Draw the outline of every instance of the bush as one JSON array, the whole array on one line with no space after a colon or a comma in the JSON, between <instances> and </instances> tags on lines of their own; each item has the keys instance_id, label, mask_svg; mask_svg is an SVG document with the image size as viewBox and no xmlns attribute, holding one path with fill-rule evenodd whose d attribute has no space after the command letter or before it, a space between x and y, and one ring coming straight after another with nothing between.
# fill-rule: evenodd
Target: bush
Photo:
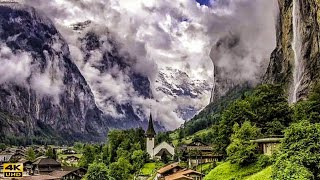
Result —
<instances>
[{"instance_id":1,"label":"bush","mask_svg":"<svg viewBox=\"0 0 320 180\"><path fill-rule=\"evenodd\" d=\"M266 155L260 155L256 164L257 164L258 167L263 168L264 168L272 164L270 157Z\"/></svg>"}]
</instances>

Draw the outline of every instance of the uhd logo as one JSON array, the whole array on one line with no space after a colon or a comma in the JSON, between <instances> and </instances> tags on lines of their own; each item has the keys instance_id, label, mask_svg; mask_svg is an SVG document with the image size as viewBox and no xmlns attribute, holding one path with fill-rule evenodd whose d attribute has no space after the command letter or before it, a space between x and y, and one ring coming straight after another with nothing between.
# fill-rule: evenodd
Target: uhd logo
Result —
<instances>
[{"instance_id":1,"label":"uhd logo","mask_svg":"<svg viewBox=\"0 0 320 180\"><path fill-rule=\"evenodd\" d=\"M7 163L3 164L3 169L4 177L22 177L23 171L23 164L21 163Z\"/></svg>"}]
</instances>

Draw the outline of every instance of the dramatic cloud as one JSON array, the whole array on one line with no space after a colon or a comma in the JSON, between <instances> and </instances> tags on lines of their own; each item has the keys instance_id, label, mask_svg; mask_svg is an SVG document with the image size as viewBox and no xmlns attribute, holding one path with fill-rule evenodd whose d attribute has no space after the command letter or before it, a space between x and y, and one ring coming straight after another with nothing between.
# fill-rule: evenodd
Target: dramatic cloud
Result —
<instances>
[{"instance_id":1,"label":"dramatic cloud","mask_svg":"<svg viewBox=\"0 0 320 180\"><path fill-rule=\"evenodd\" d=\"M44 71L41 71L38 65L32 58L31 54L24 52L16 51L18 52L13 53L11 49L3 44L0 47L0 85L5 84L13 84L33 89L38 95L43 96L49 96L54 98L56 103L60 102L59 101L59 95L63 89L63 83L62 81L63 75L57 67L57 61L52 61L48 60L49 63Z\"/></svg>"},{"instance_id":2,"label":"dramatic cloud","mask_svg":"<svg viewBox=\"0 0 320 180\"><path fill-rule=\"evenodd\" d=\"M108 104L104 104L109 95L118 102L125 102L130 98L137 107L143 107L146 114L150 106L156 109L168 128L175 128L183 121L174 111L177 107L189 105L191 99L187 97L174 98L157 91L155 82L158 77L159 70L171 67L187 72L192 80L205 80L212 83L208 86L213 86L214 80L213 73L213 65L209 55L212 47L223 37L233 34L237 35L241 42L240 46L241 56L227 55L221 56L221 60L217 60L216 66L225 67L227 75L236 68L239 72L235 74L235 79L256 81L256 73L263 73L266 62L272 50L275 46L275 30L276 0L222 0L200 1L209 6L202 6L195 1L189 0L172 1L168 0L90 0L54 0L50 1L36 0L25 0L25 3L35 7L42 11L53 20L70 45L70 50L79 67L93 89L98 106L111 114L116 114L114 108ZM136 95L131 84L127 82L127 75L118 71L118 76L112 76L112 72L100 73L94 66L101 58L99 52L91 52L92 56L88 62L84 63L78 38L82 34L71 30L70 25L90 20L95 27L95 31L103 38L108 30L122 46L121 50L124 54L128 52L131 56L136 58L135 70L140 73L149 77L152 83L155 99L144 99ZM209 102L210 92L206 91L198 97L192 100L192 104L199 104L203 105Z\"/></svg>"},{"instance_id":3,"label":"dramatic cloud","mask_svg":"<svg viewBox=\"0 0 320 180\"><path fill-rule=\"evenodd\" d=\"M29 54L28 53L24 53L14 54L12 53L11 49L1 44L0 49L0 85L7 83L14 82L19 85L24 85L27 78L30 76L31 72L31 65L32 59L31 59Z\"/></svg>"}]
</instances>

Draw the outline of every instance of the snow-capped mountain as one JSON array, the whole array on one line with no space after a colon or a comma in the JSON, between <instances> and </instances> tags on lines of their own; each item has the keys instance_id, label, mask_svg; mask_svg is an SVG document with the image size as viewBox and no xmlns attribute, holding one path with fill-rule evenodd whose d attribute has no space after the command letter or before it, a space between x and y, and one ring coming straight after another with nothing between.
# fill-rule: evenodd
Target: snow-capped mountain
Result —
<instances>
[{"instance_id":1,"label":"snow-capped mountain","mask_svg":"<svg viewBox=\"0 0 320 180\"><path fill-rule=\"evenodd\" d=\"M178 116L184 120L188 120L192 118L197 112L206 106L209 102L212 87L212 83L211 83L204 79L195 77L193 78L186 73L178 69L176 69L169 67L159 69L159 73L155 82L157 92L163 95L163 101L168 101L176 103L176 107L174 111L176 112Z\"/></svg>"}]
</instances>

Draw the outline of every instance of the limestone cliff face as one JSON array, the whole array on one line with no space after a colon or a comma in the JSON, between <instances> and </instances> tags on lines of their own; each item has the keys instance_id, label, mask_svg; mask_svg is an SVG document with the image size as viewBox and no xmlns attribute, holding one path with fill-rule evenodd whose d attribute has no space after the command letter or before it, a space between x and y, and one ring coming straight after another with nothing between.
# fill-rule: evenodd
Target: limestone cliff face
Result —
<instances>
[{"instance_id":1,"label":"limestone cliff face","mask_svg":"<svg viewBox=\"0 0 320 180\"><path fill-rule=\"evenodd\" d=\"M268 83L280 83L285 85L289 96L289 100L292 102L302 99L307 95L313 83L319 78L320 71L320 63L319 40L320 33L319 29L320 21L320 0L278 0L279 6L279 13L277 25L277 47L272 53L269 65L265 77L265 81Z\"/></svg>"}]
</instances>

